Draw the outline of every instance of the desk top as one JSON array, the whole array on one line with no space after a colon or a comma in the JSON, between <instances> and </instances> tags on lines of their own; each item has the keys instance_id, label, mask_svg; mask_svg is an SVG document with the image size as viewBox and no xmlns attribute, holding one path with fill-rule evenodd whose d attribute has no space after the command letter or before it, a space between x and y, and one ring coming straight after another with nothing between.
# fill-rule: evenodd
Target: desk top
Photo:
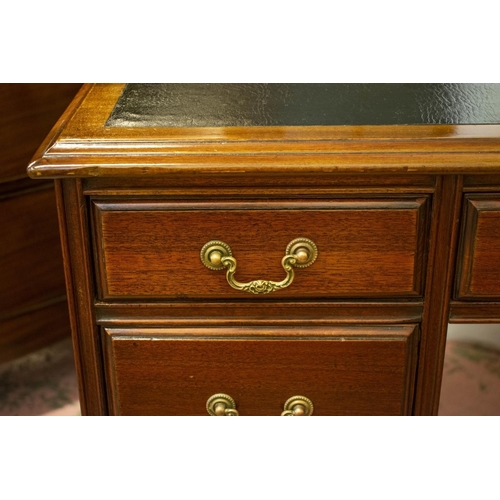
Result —
<instances>
[{"instance_id":1,"label":"desk top","mask_svg":"<svg viewBox=\"0 0 500 500\"><path fill-rule=\"evenodd\" d=\"M500 124L500 84L128 84L124 90L106 123L107 127L227 127L282 126L376 125L441 124Z\"/></svg>"},{"instance_id":2,"label":"desk top","mask_svg":"<svg viewBox=\"0 0 500 500\"><path fill-rule=\"evenodd\" d=\"M388 173L463 174L471 173L500 174L500 84L180 84L86 84L40 148L28 168L30 177L128 177L204 175L268 175L329 173L370 174Z\"/></svg>"}]
</instances>

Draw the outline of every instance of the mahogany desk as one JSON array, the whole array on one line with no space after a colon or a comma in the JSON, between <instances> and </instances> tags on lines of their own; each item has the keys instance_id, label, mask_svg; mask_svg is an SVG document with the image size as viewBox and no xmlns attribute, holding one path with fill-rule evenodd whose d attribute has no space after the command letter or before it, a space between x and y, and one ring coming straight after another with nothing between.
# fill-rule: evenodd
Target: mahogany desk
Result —
<instances>
[{"instance_id":1,"label":"mahogany desk","mask_svg":"<svg viewBox=\"0 0 500 500\"><path fill-rule=\"evenodd\" d=\"M437 412L448 322L500 322L500 86L492 84L376 85L313 84L189 85L97 85L85 85L27 168L32 178L55 178L75 352L84 414L207 415L431 415Z\"/></svg>"}]
</instances>

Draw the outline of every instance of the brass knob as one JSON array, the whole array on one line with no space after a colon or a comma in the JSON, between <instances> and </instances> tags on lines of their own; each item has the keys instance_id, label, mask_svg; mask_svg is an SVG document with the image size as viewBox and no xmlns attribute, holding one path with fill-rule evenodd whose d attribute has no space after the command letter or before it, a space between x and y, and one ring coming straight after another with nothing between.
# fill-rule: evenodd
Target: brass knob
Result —
<instances>
[{"instance_id":1,"label":"brass knob","mask_svg":"<svg viewBox=\"0 0 500 500\"><path fill-rule=\"evenodd\" d=\"M306 397L302 396L293 396L286 401L284 405L284 410L281 414L281 416L308 416L312 415L314 407L312 401Z\"/></svg>"},{"instance_id":2,"label":"brass knob","mask_svg":"<svg viewBox=\"0 0 500 500\"><path fill-rule=\"evenodd\" d=\"M236 280L235 275L237 265L237 261L232 255L232 250L225 242L215 240L210 241L203 246L200 253L201 260L205 266L212 270L221 270L226 269L226 279L230 286L237 290L244 291L255 294L265 294L288 287L294 281L294 267L299 268L304 268L309 266L315 262L318 254L318 249L314 242L306 238L296 238L289 243L286 248L285 255L282 260L282 266L286 273L286 278L279 282L264 280L256 280L246 283L242 283ZM261 256L264 260L265 255Z\"/></svg>"},{"instance_id":3,"label":"brass knob","mask_svg":"<svg viewBox=\"0 0 500 500\"><path fill-rule=\"evenodd\" d=\"M307 262L309 259L309 254L305 248L301 248L297 250L295 254L296 259L299 264L303 264Z\"/></svg>"},{"instance_id":4,"label":"brass knob","mask_svg":"<svg viewBox=\"0 0 500 500\"><path fill-rule=\"evenodd\" d=\"M207 400L206 406L208 413L212 416L239 416L234 399L228 395L219 393L212 396Z\"/></svg>"},{"instance_id":5,"label":"brass knob","mask_svg":"<svg viewBox=\"0 0 500 500\"><path fill-rule=\"evenodd\" d=\"M216 250L210 253L208 257L210 262L212 265L212 266L216 267L220 266L222 257L222 253L220 251Z\"/></svg>"}]
</instances>

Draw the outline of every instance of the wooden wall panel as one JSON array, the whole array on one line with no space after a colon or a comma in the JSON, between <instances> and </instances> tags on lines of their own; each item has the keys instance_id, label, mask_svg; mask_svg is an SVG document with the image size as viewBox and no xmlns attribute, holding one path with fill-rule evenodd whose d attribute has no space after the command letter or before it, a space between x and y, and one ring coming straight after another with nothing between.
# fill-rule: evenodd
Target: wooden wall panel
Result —
<instances>
[{"instance_id":1,"label":"wooden wall panel","mask_svg":"<svg viewBox=\"0 0 500 500\"><path fill-rule=\"evenodd\" d=\"M69 335L69 323L53 182L37 182L28 178L26 171L30 159L79 89L81 84L0 84L0 363L45 346Z\"/></svg>"}]
</instances>

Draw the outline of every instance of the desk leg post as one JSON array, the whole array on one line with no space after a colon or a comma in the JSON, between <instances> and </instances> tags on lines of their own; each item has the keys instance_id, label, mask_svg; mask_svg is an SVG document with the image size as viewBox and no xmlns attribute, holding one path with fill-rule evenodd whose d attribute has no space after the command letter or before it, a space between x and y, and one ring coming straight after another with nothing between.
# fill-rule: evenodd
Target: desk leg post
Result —
<instances>
[{"instance_id":1,"label":"desk leg post","mask_svg":"<svg viewBox=\"0 0 500 500\"><path fill-rule=\"evenodd\" d=\"M461 207L463 176L438 176L434 199L431 230L431 240L428 271L426 280L424 310L421 326L421 338L419 352L419 360L416 384L415 399L413 411L414 415L436 415L438 411L448 324L455 263L458 230Z\"/></svg>"},{"instance_id":2,"label":"desk leg post","mask_svg":"<svg viewBox=\"0 0 500 500\"><path fill-rule=\"evenodd\" d=\"M85 236L87 233L87 210L80 180L76 179L55 181L64 265L75 361L79 383L80 403L82 415L107 415L107 407L99 340L93 309L94 286L92 280L90 243Z\"/></svg>"}]
</instances>

